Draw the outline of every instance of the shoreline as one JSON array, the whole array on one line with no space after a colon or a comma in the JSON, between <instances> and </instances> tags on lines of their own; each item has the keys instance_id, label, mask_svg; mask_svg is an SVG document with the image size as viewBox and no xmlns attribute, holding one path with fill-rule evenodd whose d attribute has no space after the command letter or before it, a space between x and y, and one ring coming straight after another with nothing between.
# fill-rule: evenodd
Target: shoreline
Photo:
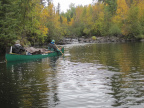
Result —
<instances>
[{"instance_id":1,"label":"shoreline","mask_svg":"<svg viewBox=\"0 0 144 108\"><path fill-rule=\"evenodd\" d=\"M114 37L96 37L96 40L94 40L91 38L65 38L57 43L60 45L70 44L74 44L77 43L75 44L80 43L118 43L133 42L139 42L144 41L143 39L129 38L130 39L123 37L116 37L112 36Z\"/></svg>"},{"instance_id":2,"label":"shoreline","mask_svg":"<svg viewBox=\"0 0 144 108\"><path fill-rule=\"evenodd\" d=\"M85 37L79 38L64 38L64 39L59 41L57 44L57 45L61 45L74 44L79 44L94 43L119 43L134 42L143 42L144 40L144 39L130 38L129 39L123 36L119 37L111 36L113 37L106 36L108 37L96 37L96 40L94 40L91 38L83 38ZM48 44L44 44L42 45L35 45L31 47L42 47L47 45ZM4 54L5 52L4 50L4 53L1 49L0 54Z\"/></svg>"}]
</instances>

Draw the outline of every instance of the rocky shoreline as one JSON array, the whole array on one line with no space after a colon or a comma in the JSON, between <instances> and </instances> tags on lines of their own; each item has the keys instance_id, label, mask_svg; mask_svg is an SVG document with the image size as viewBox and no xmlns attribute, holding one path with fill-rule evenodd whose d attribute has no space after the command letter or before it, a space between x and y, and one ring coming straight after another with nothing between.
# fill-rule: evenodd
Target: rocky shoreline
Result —
<instances>
[{"instance_id":1,"label":"rocky shoreline","mask_svg":"<svg viewBox=\"0 0 144 108\"><path fill-rule=\"evenodd\" d=\"M131 38L130 39L122 37L116 37L112 36L114 37L96 37L96 40L94 40L91 38L65 38L62 40L58 42L60 43L57 43L62 45L64 44L68 44L83 43L110 43L123 42L121 43L126 42L130 42L143 41L141 39Z\"/></svg>"},{"instance_id":2,"label":"rocky shoreline","mask_svg":"<svg viewBox=\"0 0 144 108\"><path fill-rule=\"evenodd\" d=\"M129 39L124 37L124 36L119 37L111 36L113 37L106 36L108 37L96 37L96 40L94 40L91 38L84 38L86 37L78 38L65 38L57 43L56 44L60 45L71 44L86 43L120 43L131 42L135 42L139 41L137 42L143 41L144 43L144 39L130 38ZM1 53L5 52L5 50L0 50L0 54ZM35 45L35 47L39 47L42 45L37 44L39 45ZM47 46L47 44L44 44L44 46Z\"/></svg>"}]
</instances>

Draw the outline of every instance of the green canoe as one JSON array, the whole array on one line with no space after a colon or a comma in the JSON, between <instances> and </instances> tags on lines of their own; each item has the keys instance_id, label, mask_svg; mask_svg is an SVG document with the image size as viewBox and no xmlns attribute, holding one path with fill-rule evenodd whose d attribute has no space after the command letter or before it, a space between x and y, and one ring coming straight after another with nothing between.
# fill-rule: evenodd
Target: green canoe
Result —
<instances>
[{"instance_id":1,"label":"green canoe","mask_svg":"<svg viewBox=\"0 0 144 108\"><path fill-rule=\"evenodd\" d=\"M11 54L6 54L5 57L7 62L12 61L16 61L29 60L38 59L42 58L51 57L62 55L64 52L64 48L62 48L61 51L57 52L59 53L55 52L47 53L43 54L33 55L25 55Z\"/></svg>"}]
</instances>

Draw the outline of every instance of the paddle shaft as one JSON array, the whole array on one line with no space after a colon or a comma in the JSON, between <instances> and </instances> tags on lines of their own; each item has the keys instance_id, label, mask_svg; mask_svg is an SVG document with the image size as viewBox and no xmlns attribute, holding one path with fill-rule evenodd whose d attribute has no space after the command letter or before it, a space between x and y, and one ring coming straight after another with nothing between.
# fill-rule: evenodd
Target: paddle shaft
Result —
<instances>
[{"instance_id":1,"label":"paddle shaft","mask_svg":"<svg viewBox=\"0 0 144 108\"><path fill-rule=\"evenodd\" d=\"M58 50L60 50L61 54L63 55L62 51L59 49L55 43L55 47L56 46Z\"/></svg>"}]
</instances>

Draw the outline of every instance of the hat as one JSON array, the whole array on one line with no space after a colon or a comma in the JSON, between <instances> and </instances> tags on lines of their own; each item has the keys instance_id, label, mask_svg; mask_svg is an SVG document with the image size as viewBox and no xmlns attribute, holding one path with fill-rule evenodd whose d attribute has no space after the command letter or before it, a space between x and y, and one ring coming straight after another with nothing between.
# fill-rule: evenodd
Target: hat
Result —
<instances>
[{"instance_id":1,"label":"hat","mask_svg":"<svg viewBox=\"0 0 144 108\"><path fill-rule=\"evenodd\" d=\"M20 41L18 40L15 41L16 44L20 44Z\"/></svg>"},{"instance_id":2,"label":"hat","mask_svg":"<svg viewBox=\"0 0 144 108\"><path fill-rule=\"evenodd\" d=\"M55 43L55 40L52 40L53 43Z\"/></svg>"}]
</instances>

